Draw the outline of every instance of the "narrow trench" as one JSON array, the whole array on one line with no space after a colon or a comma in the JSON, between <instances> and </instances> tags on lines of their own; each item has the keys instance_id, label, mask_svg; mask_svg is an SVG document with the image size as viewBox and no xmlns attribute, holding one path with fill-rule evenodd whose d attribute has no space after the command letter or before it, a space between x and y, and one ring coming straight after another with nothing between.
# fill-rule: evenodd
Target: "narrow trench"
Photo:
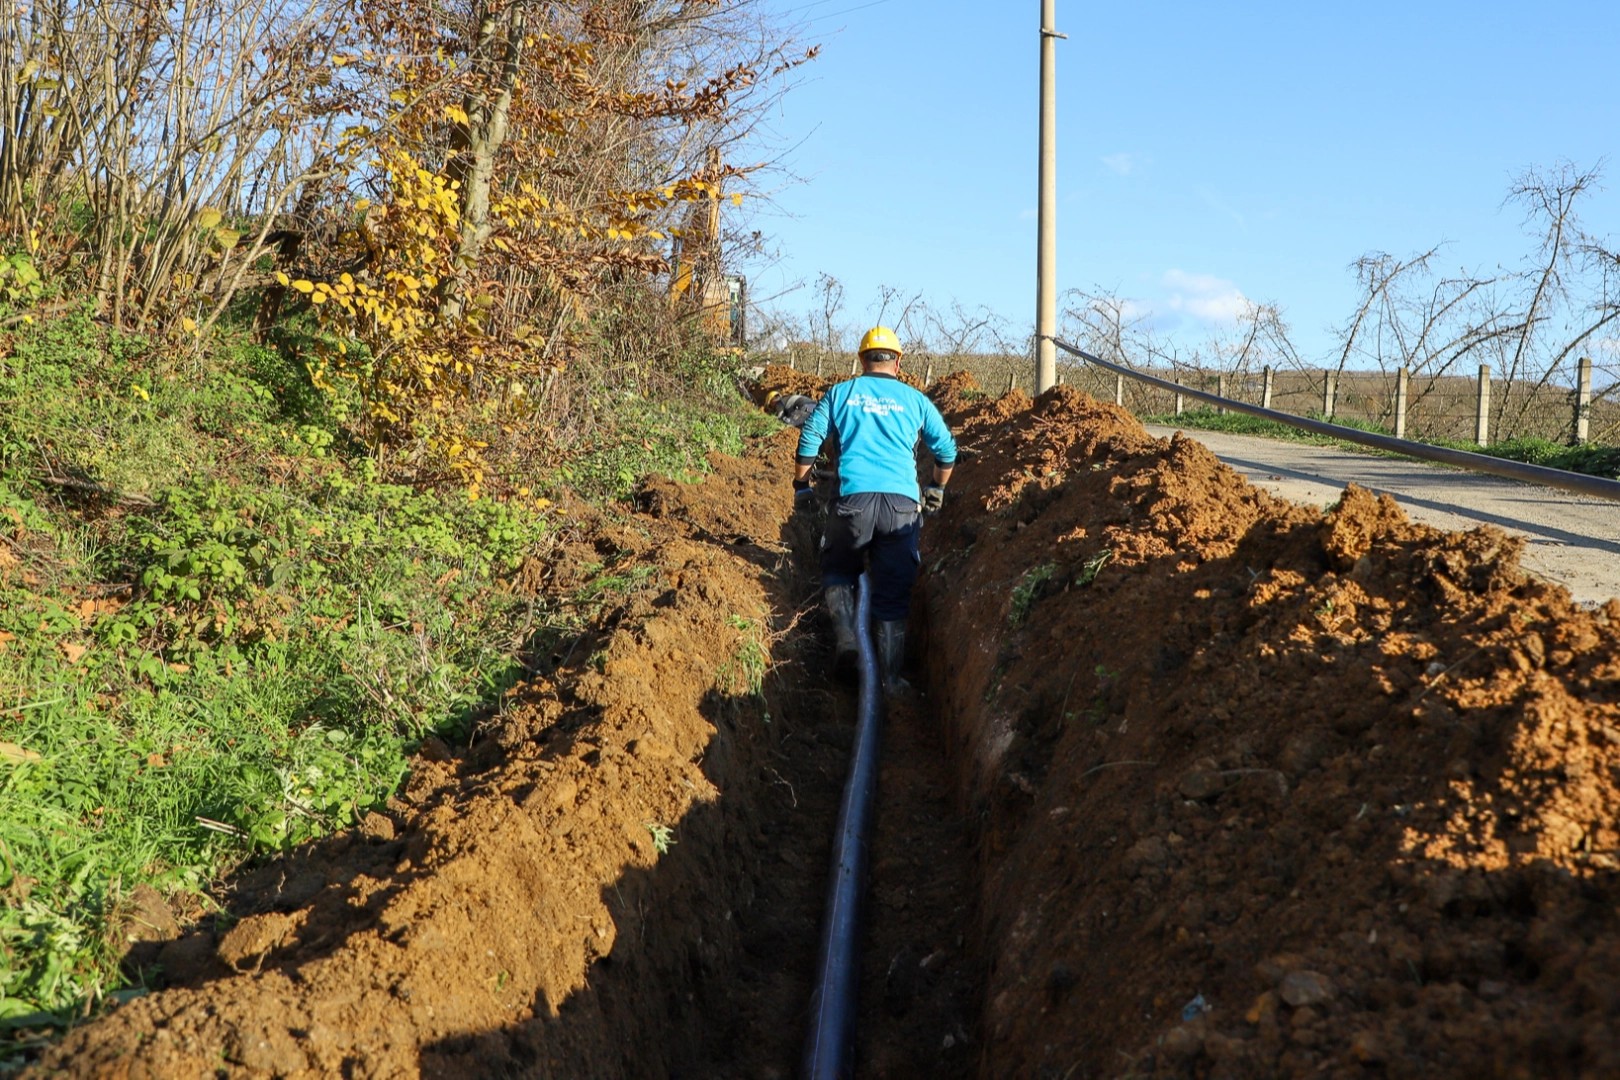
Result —
<instances>
[{"instance_id":1,"label":"narrow trench","mask_svg":"<svg viewBox=\"0 0 1620 1080\"><path fill-rule=\"evenodd\" d=\"M970 825L958 810L942 731L924 687L886 703L859 952L862 971L852 1075L860 1077L967 1077L976 1072L981 979L973 949L977 888ZM722 991L706 984L704 1014L713 1026L691 1075L785 1079L800 1074L836 824L852 744L857 706L855 689L830 679L826 630L817 603L813 573L799 571L780 581L779 606L807 613L794 637L783 646L773 706L785 732L758 772L761 850L750 855L757 880L753 902L735 916L741 924L739 962ZM912 664L910 674L920 677L922 665ZM813 557L794 564L814 567Z\"/></svg>"},{"instance_id":2,"label":"narrow trench","mask_svg":"<svg viewBox=\"0 0 1620 1080\"><path fill-rule=\"evenodd\" d=\"M918 695L888 708L872 847L871 872L856 1060L859 1076L962 1078L975 1074L981 978L973 948L972 929L976 924L976 860L967 822L957 809L951 773L944 756L942 729L927 699Z\"/></svg>"}]
</instances>

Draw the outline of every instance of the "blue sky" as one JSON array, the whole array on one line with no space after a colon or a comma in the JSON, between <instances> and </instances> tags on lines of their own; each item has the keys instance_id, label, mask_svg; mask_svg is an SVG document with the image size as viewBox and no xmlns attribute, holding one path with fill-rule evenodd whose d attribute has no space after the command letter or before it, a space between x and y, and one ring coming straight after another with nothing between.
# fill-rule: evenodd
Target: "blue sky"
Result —
<instances>
[{"instance_id":1,"label":"blue sky","mask_svg":"<svg viewBox=\"0 0 1620 1080\"><path fill-rule=\"evenodd\" d=\"M1363 0L1361 4L1154 2L1091 4L1057 0L1059 104L1059 287L1107 291L1132 300L1164 334L1202 339L1244 300L1278 304L1305 359L1325 356L1357 296L1351 262L1372 250L1407 256L1444 242L1441 268L1474 271L1521 263L1533 250L1517 209L1503 204L1512 180L1530 167L1603 165L1604 187L1582 205L1585 229L1620 244L1620 86L1615 80L1620 7L1609 0L1548 0L1544 3ZM1021 337L1033 326L1039 0L759 0L823 51L768 119L797 183L779 175L764 180L773 200L754 212L781 257L745 265L753 297L801 318L813 308L816 275L829 273L845 285L845 320L853 329L875 317L881 285L921 295L933 306L990 307Z\"/></svg>"}]
</instances>

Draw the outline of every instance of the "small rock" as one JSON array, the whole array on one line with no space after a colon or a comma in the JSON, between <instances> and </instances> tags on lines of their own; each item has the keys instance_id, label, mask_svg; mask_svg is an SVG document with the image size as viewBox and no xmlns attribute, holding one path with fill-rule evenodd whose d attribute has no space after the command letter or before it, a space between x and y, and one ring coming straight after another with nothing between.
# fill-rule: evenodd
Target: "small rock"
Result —
<instances>
[{"instance_id":1,"label":"small rock","mask_svg":"<svg viewBox=\"0 0 1620 1080\"><path fill-rule=\"evenodd\" d=\"M1297 1008L1312 1006L1332 1000L1337 994L1336 988L1329 978L1319 973L1307 970L1294 970L1283 976L1278 987L1279 996L1288 1004Z\"/></svg>"}]
</instances>

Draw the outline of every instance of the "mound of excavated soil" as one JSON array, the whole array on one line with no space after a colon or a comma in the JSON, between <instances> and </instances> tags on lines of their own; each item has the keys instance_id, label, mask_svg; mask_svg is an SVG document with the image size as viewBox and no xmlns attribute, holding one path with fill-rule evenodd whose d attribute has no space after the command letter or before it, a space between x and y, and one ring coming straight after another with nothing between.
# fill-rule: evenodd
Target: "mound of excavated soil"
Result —
<instances>
[{"instance_id":1,"label":"mound of excavated soil","mask_svg":"<svg viewBox=\"0 0 1620 1080\"><path fill-rule=\"evenodd\" d=\"M967 804L982 817L980 942L986 967L982 1076L1620 1076L1616 768L1620 763L1620 603L1587 615L1561 589L1530 580L1517 569L1518 544L1490 529L1452 535L1410 524L1394 504L1353 488L1326 511L1282 503L1251 487L1192 439L1152 440L1126 413L1062 386L1038 399L975 400L957 384L937 388L966 452L944 514L926 530L927 682L938 694Z\"/></svg>"}]
</instances>

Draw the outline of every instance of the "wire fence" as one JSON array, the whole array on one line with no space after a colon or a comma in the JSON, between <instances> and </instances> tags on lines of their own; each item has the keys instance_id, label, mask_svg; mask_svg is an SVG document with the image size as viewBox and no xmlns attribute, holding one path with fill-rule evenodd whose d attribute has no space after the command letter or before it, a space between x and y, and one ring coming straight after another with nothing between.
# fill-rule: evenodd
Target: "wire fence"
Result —
<instances>
[{"instance_id":1,"label":"wire fence","mask_svg":"<svg viewBox=\"0 0 1620 1080\"><path fill-rule=\"evenodd\" d=\"M1109 362L1060 340L1055 340L1056 348L1116 376L1116 395L1122 395L1125 378L1169 393L1178 402L1189 397L1207 405L1286 424L1296 428L1412 457L1620 502L1620 480L1504 458L1448 446L1434 445L1309 417L1294 416L1260 405L1247 403L1151 375ZM1478 431L1485 431L1483 407L1489 396L1484 391L1488 385L1487 370L1482 368L1479 399L1481 410ZM1324 380L1324 398L1331 404L1336 380L1329 374ZM1269 374L1265 379L1265 397L1274 389ZM1409 387L1402 385L1402 399Z\"/></svg>"},{"instance_id":2,"label":"wire fence","mask_svg":"<svg viewBox=\"0 0 1620 1080\"><path fill-rule=\"evenodd\" d=\"M1318 418L1422 441L1476 442L1480 426L1480 378L1476 375L1411 376L1407 384L1405 422L1398 426L1398 372L1301 369L1219 372L1186 366L1178 368L1142 368L1142 372L1211 394L1297 416ZM1620 444L1620 401L1605 393L1587 399L1585 440L1578 438L1582 400L1578 365L1572 362L1559 378L1536 382L1489 379L1485 428L1487 444L1523 437L1572 444L1580 440L1602 445ZM1064 356L1058 364L1058 379L1103 400L1117 401L1137 416L1169 416L1178 412L1177 394ZM908 370L927 381L964 369L987 391L998 394L1017 388L1033 393L1033 360L1027 355L921 355L907 357ZM831 353L814 356L782 356L779 360L806 371L827 376L844 376L856 370L852 356Z\"/></svg>"}]
</instances>

